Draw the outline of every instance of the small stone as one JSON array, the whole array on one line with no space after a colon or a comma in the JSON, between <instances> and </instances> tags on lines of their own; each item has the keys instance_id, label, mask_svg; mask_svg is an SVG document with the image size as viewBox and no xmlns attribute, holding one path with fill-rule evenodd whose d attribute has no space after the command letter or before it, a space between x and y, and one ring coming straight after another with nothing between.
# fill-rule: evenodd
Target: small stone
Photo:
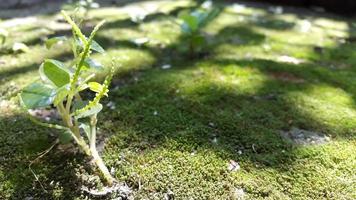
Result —
<instances>
[{"instance_id":1,"label":"small stone","mask_svg":"<svg viewBox=\"0 0 356 200\"><path fill-rule=\"evenodd\" d=\"M296 64L299 64L304 62L304 61L290 56L284 55L282 56L280 56L277 60L281 62Z\"/></svg>"},{"instance_id":2,"label":"small stone","mask_svg":"<svg viewBox=\"0 0 356 200\"><path fill-rule=\"evenodd\" d=\"M149 42L149 39L147 38L136 38L138 39L134 39L133 41L136 45L140 46Z\"/></svg>"},{"instance_id":3,"label":"small stone","mask_svg":"<svg viewBox=\"0 0 356 200\"><path fill-rule=\"evenodd\" d=\"M241 188L236 188L234 192L234 198L237 200L244 200L245 198L245 193L243 189Z\"/></svg>"},{"instance_id":4,"label":"small stone","mask_svg":"<svg viewBox=\"0 0 356 200\"><path fill-rule=\"evenodd\" d=\"M157 116L158 114L157 110L156 112L155 110L153 113L154 116Z\"/></svg>"},{"instance_id":5,"label":"small stone","mask_svg":"<svg viewBox=\"0 0 356 200\"><path fill-rule=\"evenodd\" d=\"M204 3L200 6L205 9L210 9L212 6L213 2L210 0L208 0L204 2L202 2Z\"/></svg>"},{"instance_id":6,"label":"small stone","mask_svg":"<svg viewBox=\"0 0 356 200\"><path fill-rule=\"evenodd\" d=\"M117 170L113 167L111 167L110 172L110 174L114 175L116 171Z\"/></svg>"},{"instance_id":7,"label":"small stone","mask_svg":"<svg viewBox=\"0 0 356 200\"><path fill-rule=\"evenodd\" d=\"M228 166L228 170L231 171L236 171L240 170L240 165L235 161L234 160L230 160Z\"/></svg>"},{"instance_id":8,"label":"small stone","mask_svg":"<svg viewBox=\"0 0 356 200\"><path fill-rule=\"evenodd\" d=\"M163 69L170 69L171 67L171 65L170 64L166 64L161 67Z\"/></svg>"},{"instance_id":9,"label":"small stone","mask_svg":"<svg viewBox=\"0 0 356 200\"><path fill-rule=\"evenodd\" d=\"M164 196L165 200L173 200L174 198L174 194L169 188L167 192Z\"/></svg>"},{"instance_id":10,"label":"small stone","mask_svg":"<svg viewBox=\"0 0 356 200\"><path fill-rule=\"evenodd\" d=\"M238 150L238 154L241 155L242 153L242 151L240 150Z\"/></svg>"},{"instance_id":11,"label":"small stone","mask_svg":"<svg viewBox=\"0 0 356 200\"><path fill-rule=\"evenodd\" d=\"M279 6L275 6L277 7L270 7L268 10L274 14L283 14L283 7Z\"/></svg>"},{"instance_id":12,"label":"small stone","mask_svg":"<svg viewBox=\"0 0 356 200\"><path fill-rule=\"evenodd\" d=\"M214 137L212 141L212 143L216 144L218 141L216 137Z\"/></svg>"},{"instance_id":13,"label":"small stone","mask_svg":"<svg viewBox=\"0 0 356 200\"><path fill-rule=\"evenodd\" d=\"M106 104L108 108L109 107L111 110L115 110L116 108L116 106L114 102L110 101Z\"/></svg>"}]
</instances>

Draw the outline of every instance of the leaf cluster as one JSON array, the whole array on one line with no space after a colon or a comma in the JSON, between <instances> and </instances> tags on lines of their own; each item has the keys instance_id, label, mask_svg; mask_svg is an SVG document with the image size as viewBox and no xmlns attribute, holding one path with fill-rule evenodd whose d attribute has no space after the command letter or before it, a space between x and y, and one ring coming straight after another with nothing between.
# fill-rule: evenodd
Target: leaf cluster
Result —
<instances>
[{"instance_id":1,"label":"leaf cluster","mask_svg":"<svg viewBox=\"0 0 356 200\"><path fill-rule=\"evenodd\" d=\"M205 43L206 45L206 39L202 30L205 26L217 16L219 12L219 8L206 9L201 8L191 11L184 11L179 14L179 18L181 21L181 31L185 40L188 41L189 49L191 53L193 53L200 49Z\"/></svg>"},{"instance_id":2,"label":"leaf cluster","mask_svg":"<svg viewBox=\"0 0 356 200\"><path fill-rule=\"evenodd\" d=\"M20 95L20 99L23 106L27 109L34 109L52 106L56 107L61 115L65 118L64 123L71 122L74 126L78 119L92 116L101 111L102 107L100 103L101 98L107 95L112 74L110 74L102 84L96 82L90 81L94 74L89 72L102 70L103 66L97 61L89 57L92 52L105 53L104 49L99 44L93 40L97 31L103 24L103 22L99 23L94 29L89 38L84 35L68 15L64 12L62 12L65 18L73 28L73 38L68 38L63 36L51 38L46 41L46 47L51 48L55 45L62 42L70 42L74 57L73 61L68 64L62 62L58 60L50 59L46 59L39 67L40 80L35 82L24 88ZM82 100L80 93L86 90L90 90L96 93L95 98L90 101Z\"/></svg>"}]
</instances>

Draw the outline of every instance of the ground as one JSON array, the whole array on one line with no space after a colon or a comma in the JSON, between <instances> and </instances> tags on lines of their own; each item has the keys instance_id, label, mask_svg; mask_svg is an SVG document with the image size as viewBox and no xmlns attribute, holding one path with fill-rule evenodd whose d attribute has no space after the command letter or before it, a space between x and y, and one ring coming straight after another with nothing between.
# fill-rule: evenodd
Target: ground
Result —
<instances>
[{"instance_id":1,"label":"ground","mask_svg":"<svg viewBox=\"0 0 356 200\"><path fill-rule=\"evenodd\" d=\"M188 57L178 49L185 44L175 19L179 11L197 7L194 1L138 1L120 6L106 6L89 12L89 18L84 29L89 30L101 19L106 19L107 23L95 39L108 51L103 55L93 55L107 66L114 59L117 70L104 110L99 116L100 140L104 160L119 182L127 184L135 199L162 199L172 197L178 199L264 199L355 199L356 136L356 22L354 18L337 16L300 9L278 9L262 4L216 4L222 9L217 17L206 26L204 30L209 40L204 53L194 58ZM58 132L33 124L19 107L16 95L26 85L39 78L37 71L39 64L47 57L69 62L71 58L69 48L63 44L47 50L43 44L46 37L70 33L68 25L59 19L58 8L53 12L2 13L0 25L11 33L6 43L1 47L0 68L0 199L77 199L94 198L83 191L82 187L98 187L102 185L96 171L90 167L90 161L73 147L57 146L31 166L37 176L38 182L29 168L30 162L53 144ZM280 134L295 129L318 133L329 139L324 144L295 144ZM30 52L13 54L10 46L14 41L28 44ZM142 23L131 22L129 15L140 9L146 10L148 15ZM146 36L151 41L141 46L137 45L132 41ZM24 17L19 19L9 14Z\"/></svg>"}]
</instances>

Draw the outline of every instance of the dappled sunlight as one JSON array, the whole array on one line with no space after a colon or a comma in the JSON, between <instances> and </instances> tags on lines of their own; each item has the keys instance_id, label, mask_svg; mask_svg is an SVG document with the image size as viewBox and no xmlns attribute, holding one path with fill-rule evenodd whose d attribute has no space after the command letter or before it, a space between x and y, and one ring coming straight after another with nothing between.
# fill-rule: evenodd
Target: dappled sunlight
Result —
<instances>
[{"instance_id":1,"label":"dappled sunlight","mask_svg":"<svg viewBox=\"0 0 356 200\"><path fill-rule=\"evenodd\" d=\"M354 19L302 9L247 2L239 3L228 1L205 2L205 6L213 5L219 12L201 27L194 22L196 13L191 12L199 8L199 1L188 0L178 1L121 1L116 3L110 0L101 2L101 8L88 10L88 17L80 26L87 37L99 21L105 19L106 23L93 39L105 49L105 53L92 52L91 57L103 66L88 70L82 73L96 73L92 81L102 82L112 66L116 70L107 97L103 95L101 112L98 116L98 130L97 145L105 163L118 182L126 184L136 198L219 199L233 199L240 194L248 199L288 199L292 198L311 199L329 198L334 199L349 198L352 193L356 123L356 65L355 41L356 27ZM63 5L55 4L47 10L36 8L23 14L4 12L0 16L6 16L0 23L0 28L5 28L9 33L6 43L0 46L0 198L42 197L52 199L88 197L81 185L96 189L103 186L90 161L72 145L59 145L33 165L39 180L34 177L28 166L38 153L48 148L58 137L60 131L35 125L20 108L16 95L28 84L39 79L38 68L45 59L61 60L67 67L73 58L70 45L57 43L48 50L45 46L46 39L63 35L69 38L72 32L58 11ZM329 139L323 143L312 143L300 144L283 136L295 130L323 135ZM195 50L190 33L195 25L199 27L196 35L203 38ZM22 42L30 48L28 52L13 52L12 45L16 42ZM84 99L97 95L95 90L80 93ZM68 114L74 115L76 105L69 109ZM193 28L184 30L183 22ZM41 183L48 192L44 195ZM183 20L184 12L190 13Z\"/></svg>"},{"instance_id":2,"label":"dappled sunlight","mask_svg":"<svg viewBox=\"0 0 356 200\"><path fill-rule=\"evenodd\" d=\"M214 195L217 195L229 198L229 193L225 194L222 191L228 188L232 191L234 187L234 182L231 182L227 177L229 173L238 173L236 172L229 172L228 165L230 159L222 158L217 154L223 154L210 149L205 149L197 144L182 148L188 148L186 151L182 150L181 143L177 143L177 141L168 139L160 147L152 148L148 151L143 151L138 155L133 152L127 152L125 155L126 162L123 162L124 169L120 169L117 173L118 176L123 178L128 181L134 187L138 187L142 188L137 194L137 198L148 198L157 192L163 193L170 189L183 194L182 198L188 198L195 195L197 190L199 190L203 187L206 191L212 190L221 191ZM159 187L153 182L158 182L167 187ZM202 193L203 197L209 198L208 193ZM219 178L216 178L218 174L225 174ZM162 194L157 194L157 197L163 197ZM201 178L205 180L204 183L200 182ZM126 176L124 174L131 174ZM133 165L128 163L134 163Z\"/></svg>"},{"instance_id":3,"label":"dappled sunlight","mask_svg":"<svg viewBox=\"0 0 356 200\"><path fill-rule=\"evenodd\" d=\"M210 98L213 96L211 92L222 90L222 91L234 93L236 95L253 95L257 93L264 84L267 79L267 77L256 68L251 68L248 66L238 66L234 65L222 66L217 66L213 65L207 68L206 65L212 65L208 63L200 63L192 69L181 71L179 76L187 76L194 77L187 81L181 82L179 85L179 95L182 95L189 99L201 99L202 102L204 102L204 98Z\"/></svg>"},{"instance_id":4,"label":"dappled sunlight","mask_svg":"<svg viewBox=\"0 0 356 200\"><path fill-rule=\"evenodd\" d=\"M295 109L302 115L307 116L314 122L309 124L315 128L326 131L331 135L336 136L352 136L356 130L356 113L354 100L352 96L343 90L339 88L332 87L327 85L318 85L316 84L304 90L291 92L285 96L289 99L288 103L292 104Z\"/></svg>"},{"instance_id":5,"label":"dappled sunlight","mask_svg":"<svg viewBox=\"0 0 356 200\"><path fill-rule=\"evenodd\" d=\"M147 69L151 68L156 59L153 55L148 52L143 51L135 49L125 48L121 49L108 49L106 53L103 55L97 54L92 57L96 59L102 63L106 70L109 70L112 65L116 68L115 70L118 75L121 73L125 74L125 72L136 71ZM103 75L104 77L106 73L104 73Z\"/></svg>"}]
</instances>

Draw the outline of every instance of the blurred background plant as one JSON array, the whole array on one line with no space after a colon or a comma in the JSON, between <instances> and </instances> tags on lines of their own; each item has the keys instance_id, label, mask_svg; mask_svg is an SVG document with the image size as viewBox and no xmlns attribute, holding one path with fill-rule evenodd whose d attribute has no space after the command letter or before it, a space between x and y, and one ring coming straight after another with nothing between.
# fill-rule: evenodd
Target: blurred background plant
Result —
<instances>
[{"instance_id":1,"label":"blurred background plant","mask_svg":"<svg viewBox=\"0 0 356 200\"><path fill-rule=\"evenodd\" d=\"M64 4L62 8L64 10L72 11L72 14L75 18L75 20L78 20L77 23L81 24L88 20L90 20L89 12L93 9L99 8L100 6L101 5L93 0L69 0L68 3Z\"/></svg>"},{"instance_id":2,"label":"blurred background plant","mask_svg":"<svg viewBox=\"0 0 356 200\"><path fill-rule=\"evenodd\" d=\"M200 7L196 9L191 11L185 10L179 13L178 17L183 39L183 41L186 41L186 44L182 46L182 51L189 54L192 57L196 57L198 54L203 53L204 47L206 47L207 43L206 35L203 30L204 27L217 16L220 11L219 7L213 7L212 1L204 1Z\"/></svg>"}]
</instances>

